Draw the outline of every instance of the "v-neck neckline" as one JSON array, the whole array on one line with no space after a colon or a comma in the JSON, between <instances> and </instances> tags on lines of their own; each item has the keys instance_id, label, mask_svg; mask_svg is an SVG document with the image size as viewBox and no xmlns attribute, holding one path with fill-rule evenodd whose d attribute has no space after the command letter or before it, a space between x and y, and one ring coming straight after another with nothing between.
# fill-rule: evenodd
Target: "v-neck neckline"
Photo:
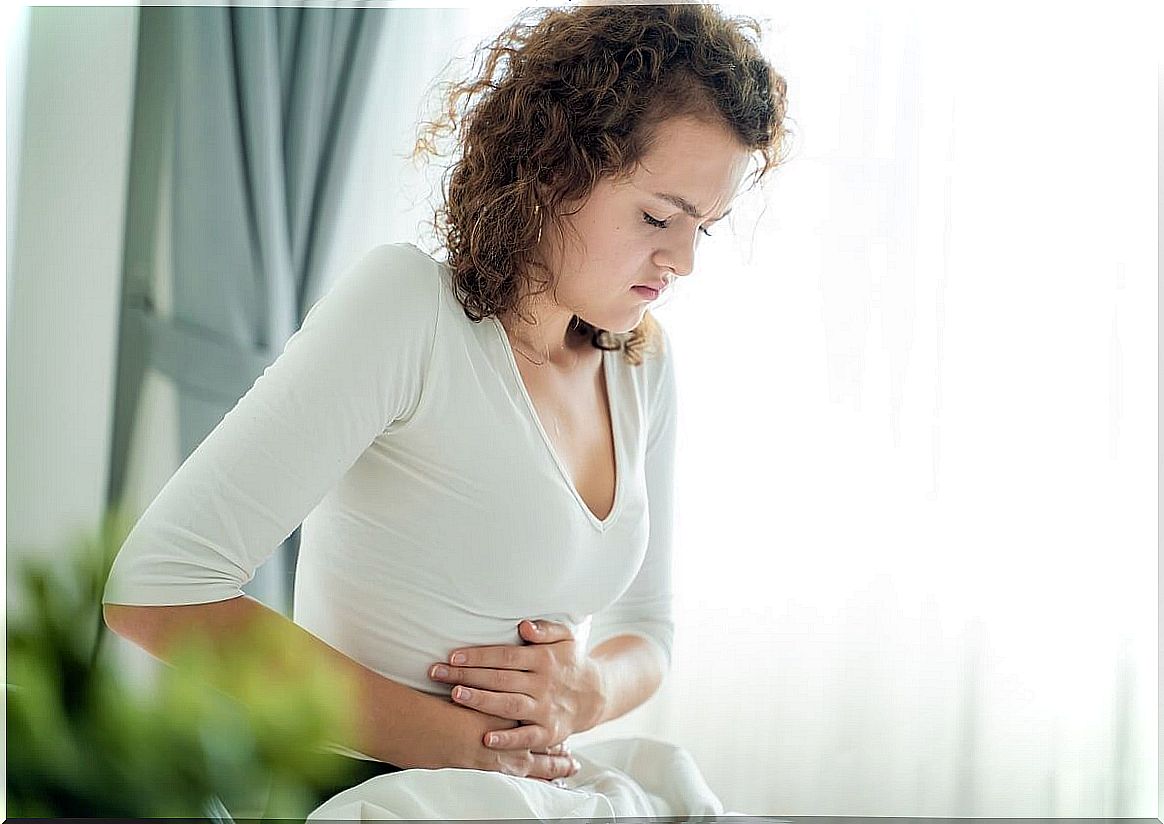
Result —
<instances>
[{"instance_id":1,"label":"v-neck neckline","mask_svg":"<svg viewBox=\"0 0 1164 824\"><path fill-rule=\"evenodd\" d=\"M617 393L613 391L609 354L608 350L602 350L601 357L607 406L609 413L615 461L615 483L614 498L611 509L605 519L599 519L580 494L566 465L559 456L540 418L518 367L512 347L503 326L495 316L489 316L497 332L507 357L511 371L526 405L527 412L532 419L548 452L576 501L594 526L604 532L614 521L620 512L623 495L623 461L618 410L616 398Z\"/></svg>"}]
</instances>

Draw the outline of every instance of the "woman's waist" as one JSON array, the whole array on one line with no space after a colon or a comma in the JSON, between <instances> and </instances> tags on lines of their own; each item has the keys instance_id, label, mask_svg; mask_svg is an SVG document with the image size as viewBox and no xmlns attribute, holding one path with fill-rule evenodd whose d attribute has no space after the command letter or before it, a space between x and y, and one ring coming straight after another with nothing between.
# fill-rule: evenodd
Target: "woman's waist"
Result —
<instances>
[{"instance_id":1,"label":"woman's waist","mask_svg":"<svg viewBox=\"0 0 1164 824\"><path fill-rule=\"evenodd\" d=\"M584 639L589 627L588 617L558 613L521 615L486 616L429 602L425 604L404 604L387 599L373 605L332 597L316 600L310 592L297 591L294 610L294 622L359 663L393 680L415 689L445 698L450 697L452 686L429 678L427 673L433 664L447 661L453 650L478 646L520 646L525 644L518 631L518 625L523 619L552 621L565 624Z\"/></svg>"}]
</instances>

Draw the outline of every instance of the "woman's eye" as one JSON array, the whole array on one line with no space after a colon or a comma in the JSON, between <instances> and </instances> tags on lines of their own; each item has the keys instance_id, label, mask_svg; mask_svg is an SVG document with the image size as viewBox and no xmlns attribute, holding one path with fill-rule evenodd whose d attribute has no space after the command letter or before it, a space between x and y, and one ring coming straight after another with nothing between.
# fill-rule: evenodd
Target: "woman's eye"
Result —
<instances>
[{"instance_id":1,"label":"woman's eye","mask_svg":"<svg viewBox=\"0 0 1164 824\"><path fill-rule=\"evenodd\" d=\"M660 220L653 217L645 212L642 214L644 222L657 228L667 228L669 224L664 220ZM712 237L711 233L704 227L700 227L700 231L707 237Z\"/></svg>"}]
</instances>

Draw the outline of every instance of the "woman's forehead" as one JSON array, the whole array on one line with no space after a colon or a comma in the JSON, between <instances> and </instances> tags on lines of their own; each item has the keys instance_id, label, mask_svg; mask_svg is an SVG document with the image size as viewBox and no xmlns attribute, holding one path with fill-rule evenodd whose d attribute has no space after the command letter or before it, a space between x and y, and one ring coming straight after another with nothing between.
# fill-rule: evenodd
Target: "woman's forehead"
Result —
<instances>
[{"instance_id":1,"label":"woman's forehead","mask_svg":"<svg viewBox=\"0 0 1164 824\"><path fill-rule=\"evenodd\" d=\"M646 195L698 219L713 218L735 196L748 166L750 153L736 142L730 141L662 153L649 153L638 166L628 182L628 192L637 196Z\"/></svg>"}]
</instances>

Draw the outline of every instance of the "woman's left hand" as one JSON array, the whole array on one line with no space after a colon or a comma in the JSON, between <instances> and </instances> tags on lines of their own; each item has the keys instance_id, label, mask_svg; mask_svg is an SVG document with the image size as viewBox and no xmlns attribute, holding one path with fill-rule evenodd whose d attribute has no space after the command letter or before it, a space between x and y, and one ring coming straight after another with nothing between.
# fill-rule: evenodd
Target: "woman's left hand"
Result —
<instances>
[{"instance_id":1,"label":"woman's left hand","mask_svg":"<svg viewBox=\"0 0 1164 824\"><path fill-rule=\"evenodd\" d=\"M493 715L522 722L522 726L486 734L484 745L496 749L523 749L542 751L562 743L570 734L588 729L596 723L600 711L599 674L595 664L576 643L572 633L564 624L542 620L536 623L524 621L519 624L519 634L529 645L480 646L452 650L448 663L430 666L429 678L455 685L451 695L455 703ZM446 675L438 674L437 667L445 667Z\"/></svg>"}]
</instances>

